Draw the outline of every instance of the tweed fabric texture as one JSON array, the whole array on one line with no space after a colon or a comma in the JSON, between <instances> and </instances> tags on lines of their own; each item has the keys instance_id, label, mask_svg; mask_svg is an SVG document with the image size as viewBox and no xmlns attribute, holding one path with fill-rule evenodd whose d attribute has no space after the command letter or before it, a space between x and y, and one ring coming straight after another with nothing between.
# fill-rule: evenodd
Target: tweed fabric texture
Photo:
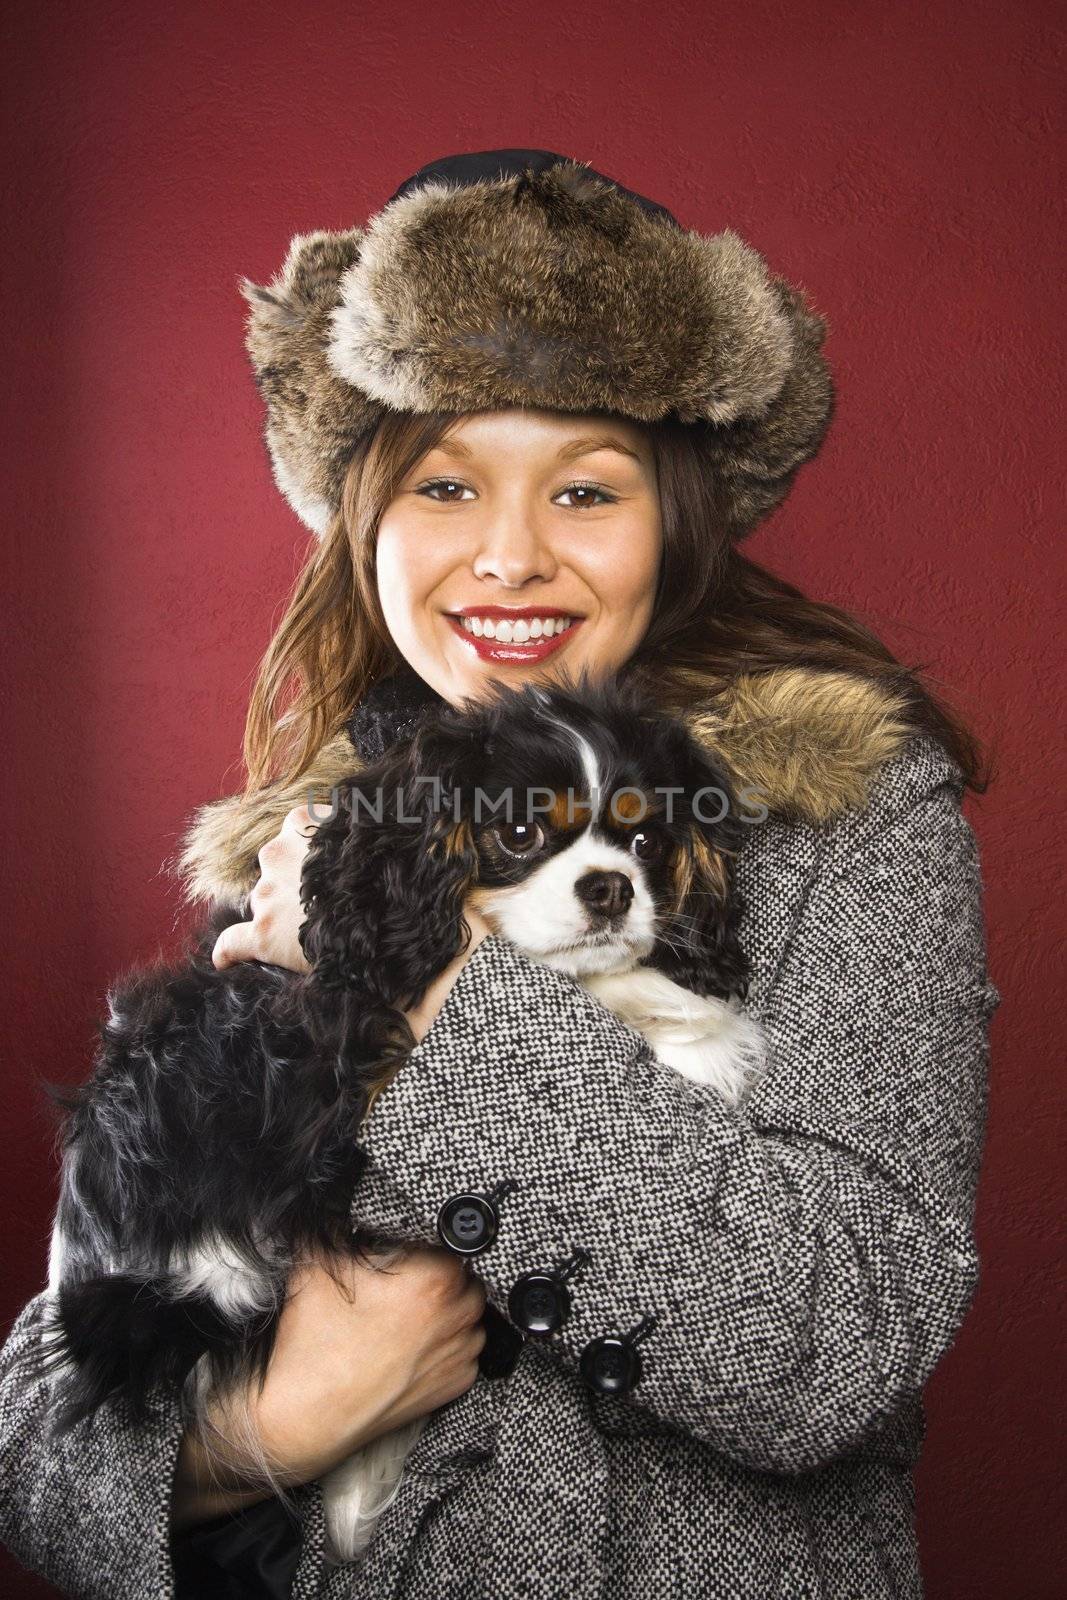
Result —
<instances>
[{"instance_id":1,"label":"tweed fabric texture","mask_svg":"<svg viewBox=\"0 0 1067 1600\"><path fill-rule=\"evenodd\" d=\"M501 1311L516 1277L583 1246L593 1259L572 1285L572 1314L553 1338L525 1343L510 1378L478 1383L430 1419L363 1561L326 1568L318 1486L303 1490L304 1541L294 1600L438 1600L572 1595L581 1600L700 1595L720 1600L897 1600L922 1594L913 1532L911 1471L921 1443L921 1388L965 1316L978 1273L971 1218L984 1129L989 1020L1000 999L986 973L980 867L956 768L930 737L917 733L877 778L868 806L823 826L775 818L751 828L738 860L744 940L756 967L748 1003L772 1041L771 1069L739 1113L658 1063L644 1040L572 981L490 936L471 957L429 1033L377 1102L365 1135L372 1165L357 1198L357 1216L400 1237L436 1242L436 1212L451 1195L513 1179L520 1187L501 1201L499 1236L471 1265ZM165 1518L181 1420L175 1395L162 1392L150 1423L138 1429L115 1407L58 1444L43 1433L47 1386L28 1380L22 1365L35 1340L40 1299L27 1306L0 1358L0 1531L24 1561L73 1594L124 1599L173 1593ZM641 1346L644 1375L631 1395L613 1399L586 1388L577 1365L590 1338L631 1329L649 1312L659 1319Z\"/></svg>"}]
</instances>

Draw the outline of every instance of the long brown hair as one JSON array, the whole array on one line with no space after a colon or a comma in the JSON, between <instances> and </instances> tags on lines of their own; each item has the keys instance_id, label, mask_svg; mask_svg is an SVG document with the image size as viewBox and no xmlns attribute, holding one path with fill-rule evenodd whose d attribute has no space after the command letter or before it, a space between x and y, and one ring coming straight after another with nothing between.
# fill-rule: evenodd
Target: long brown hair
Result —
<instances>
[{"instance_id":1,"label":"long brown hair","mask_svg":"<svg viewBox=\"0 0 1067 1600\"><path fill-rule=\"evenodd\" d=\"M957 763L969 788L983 794L991 781L977 740L960 716L922 681L921 669L902 664L864 623L837 606L808 598L797 588L747 557L722 534L715 479L701 462L700 425L666 421L642 424L654 448L661 508L663 553L652 622L626 671L639 674L665 710L678 712L713 697L735 676L789 666L844 672L876 681L894 694L909 725L933 734ZM459 419L456 414L389 413L357 449L347 471L341 505L297 578L286 612L259 666L243 738L248 793L299 778L367 690L400 660L381 613L374 570L377 524L404 477Z\"/></svg>"}]
</instances>

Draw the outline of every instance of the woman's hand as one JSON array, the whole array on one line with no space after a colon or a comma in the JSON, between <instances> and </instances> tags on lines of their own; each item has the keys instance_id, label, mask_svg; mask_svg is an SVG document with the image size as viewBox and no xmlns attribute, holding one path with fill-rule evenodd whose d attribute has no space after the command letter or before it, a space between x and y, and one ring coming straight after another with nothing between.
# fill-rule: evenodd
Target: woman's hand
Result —
<instances>
[{"instance_id":1,"label":"woman's hand","mask_svg":"<svg viewBox=\"0 0 1067 1600\"><path fill-rule=\"evenodd\" d=\"M258 853L261 875L249 898L252 921L232 925L221 932L213 948L213 964L220 970L242 960L256 959L303 974L311 970L297 938L305 916L300 894L303 860L318 824L304 805L288 812L281 829ZM417 1007L405 1013L417 1043L424 1037L471 954L492 930L477 910L465 905L464 917L471 931L471 941L433 981Z\"/></svg>"},{"instance_id":2,"label":"woman's hand","mask_svg":"<svg viewBox=\"0 0 1067 1600\"><path fill-rule=\"evenodd\" d=\"M239 961L255 959L304 974L310 969L297 937L306 917L300 895L303 860L318 824L304 805L287 813L280 831L263 846L258 855L261 874L248 899L253 920L232 925L221 932L213 948L212 959L216 968L221 970Z\"/></svg>"},{"instance_id":3,"label":"woman's hand","mask_svg":"<svg viewBox=\"0 0 1067 1600\"><path fill-rule=\"evenodd\" d=\"M294 1269L262 1391L254 1380L245 1391L216 1404L209 1413L215 1461L209 1459L197 1429L189 1429L180 1448L172 1505L172 1527L176 1531L269 1495L269 1488L253 1489L254 1467L240 1443L240 1415L245 1406L263 1445L282 1482L290 1486L318 1478L372 1440L433 1411L470 1389L478 1373L478 1357L487 1337L483 1321L486 1292L462 1259L442 1247L415 1245L380 1258L388 1272L349 1257L333 1257L330 1263L341 1289L322 1259L311 1260Z\"/></svg>"}]
</instances>

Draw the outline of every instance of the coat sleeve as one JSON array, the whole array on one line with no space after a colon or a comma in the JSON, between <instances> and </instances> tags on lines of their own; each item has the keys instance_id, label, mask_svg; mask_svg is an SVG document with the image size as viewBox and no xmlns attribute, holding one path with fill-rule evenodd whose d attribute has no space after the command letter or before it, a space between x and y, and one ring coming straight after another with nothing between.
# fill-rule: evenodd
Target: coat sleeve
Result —
<instances>
[{"instance_id":1,"label":"coat sleeve","mask_svg":"<svg viewBox=\"0 0 1067 1600\"><path fill-rule=\"evenodd\" d=\"M802 909L763 1005L773 1061L759 1088L739 1112L658 1062L644 1039L567 978L490 936L474 952L429 1031L376 1103L362 1134L372 1165L355 1200L354 1221L431 1242L442 1202L463 1191L487 1192L508 1178L519 1187L500 1201L498 1236L471 1264L500 1310L517 1277L585 1248L592 1261L571 1284L571 1314L541 1349L543 1358L578 1367L583 1349L598 1335L631 1332L649 1312L659 1320L640 1346L644 1374L625 1400L752 1468L803 1471L859 1448L914 1399L961 1324L977 1281L971 1217L984 1129L989 1019L1000 997L986 979L981 884L975 838L960 808L957 784L928 778L900 785L855 821L829 825Z\"/></svg>"},{"instance_id":2,"label":"coat sleeve","mask_svg":"<svg viewBox=\"0 0 1067 1600\"><path fill-rule=\"evenodd\" d=\"M42 1320L49 1299L42 1293L25 1305L0 1353L0 1535L19 1560L68 1594L96 1600L170 1595L169 1509L174 1470L183 1428L177 1392L156 1391L146 1421L135 1426L120 1404L106 1403L93 1419L56 1438L50 1430L50 1380L37 1370Z\"/></svg>"},{"instance_id":3,"label":"coat sleeve","mask_svg":"<svg viewBox=\"0 0 1067 1600\"><path fill-rule=\"evenodd\" d=\"M41 1325L48 1298L41 1293L25 1305L0 1353L0 1537L22 1564L78 1600L165 1600L199 1591L178 1580L175 1556L188 1540L170 1541L170 1509L174 1475L184 1424L178 1390L162 1384L151 1394L146 1421L134 1422L121 1402L107 1402L91 1420L58 1437L50 1429L50 1380L38 1371ZM318 1593L318 1579L325 1570L321 1490L317 1482L295 1490L303 1537L297 1594Z\"/></svg>"}]
</instances>

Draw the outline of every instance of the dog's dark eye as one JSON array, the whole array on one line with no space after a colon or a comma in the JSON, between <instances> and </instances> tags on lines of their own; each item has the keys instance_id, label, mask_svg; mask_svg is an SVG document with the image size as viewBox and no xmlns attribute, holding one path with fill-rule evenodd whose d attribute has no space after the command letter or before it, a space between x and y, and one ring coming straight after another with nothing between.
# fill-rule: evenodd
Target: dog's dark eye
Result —
<instances>
[{"instance_id":1,"label":"dog's dark eye","mask_svg":"<svg viewBox=\"0 0 1067 1600\"><path fill-rule=\"evenodd\" d=\"M527 857L539 849L544 841L543 830L538 822L524 823L516 823L498 825L493 831L498 844L509 855L516 857Z\"/></svg>"},{"instance_id":2,"label":"dog's dark eye","mask_svg":"<svg viewBox=\"0 0 1067 1600\"><path fill-rule=\"evenodd\" d=\"M657 834L647 830L639 830L632 835L630 843L630 851L641 861L647 863L653 863L659 860L663 851L663 842L661 837Z\"/></svg>"}]
</instances>

